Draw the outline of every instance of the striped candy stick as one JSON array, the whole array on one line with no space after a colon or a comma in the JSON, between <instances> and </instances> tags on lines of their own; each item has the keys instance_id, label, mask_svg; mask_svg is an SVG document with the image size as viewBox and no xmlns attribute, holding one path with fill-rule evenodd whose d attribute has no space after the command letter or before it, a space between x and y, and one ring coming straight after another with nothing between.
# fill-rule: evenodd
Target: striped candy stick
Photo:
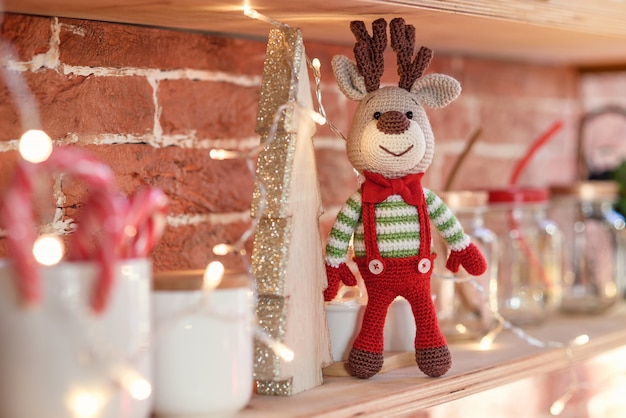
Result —
<instances>
[{"instance_id":1,"label":"striped candy stick","mask_svg":"<svg viewBox=\"0 0 626 418\"><path fill-rule=\"evenodd\" d=\"M7 191L0 206L0 219L3 223L6 230L8 249L14 264L16 284L21 303L26 306L35 305L41 298L41 290L38 283L38 268L32 253L33 245L36 239L33 214L31 208L31 196L33 188L31 182L35 166L27 162L18 165L12 185Z\"/></svg>"},{"instance_id":2,"label":"striped candy stick","mask_svg":"<svg viewBox=\"0 0 626 418\"><path fill-rule=\"evenodd\" d=\"M141 189L130 198L128 209L125 219L124 234L125 235L122 247L122 256L125 258L134 258L147 257L152 249L163 233L166 225L166 219L167 199L165 195L161 190L153 188Z\"/></svg>"},{"instance_id":3,"label":"striped candy stick","mask_svg":"<svg viewBox=\"0 0 626 418\"><path fill-rule=\"evenodd\" d=\"M7 231L7 240L16 271L17 284L20 300L24 305L35 305L42 297L39 281L38 270L32 251L36 236L32 202L35 185L44 177L56 172L63 172L83 180L99 198L89 200L106 202L114 196L115 188L114 177L109 167L76 148L55 148L47 160L34 164L22 160L18 163L14 181L3 197L0 216ZM105 266L105 260L112 259L107 253L98 257L102 272L99 281L103 283L95 286L96 292L103 292L110 287L112 262ZM116 212L116 205L110 204L95 212L103 219L119 216ZM103 293L93 297L101 303L92 303L92 307L100 313L106 304L107 295ZM85 205L84 213L89 213L95 203ZM87 224L93 225L95 221L87 219ZM114 238L103 238L114 242ZM101 244L100 248L109 247ZM109 231L116 237L114 231ZM85 241L80 237L79 242Z\"/></svg>"}]
</instances>

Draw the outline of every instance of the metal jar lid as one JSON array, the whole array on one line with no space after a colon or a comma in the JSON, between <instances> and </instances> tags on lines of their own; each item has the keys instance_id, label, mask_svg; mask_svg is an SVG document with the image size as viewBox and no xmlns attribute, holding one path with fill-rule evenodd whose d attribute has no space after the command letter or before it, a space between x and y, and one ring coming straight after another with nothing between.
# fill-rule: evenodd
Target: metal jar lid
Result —
<instances>
[{"instance_id":1,"label":"metal jar lid","mask_svg":"<svg viewBox=\"0 0 626 418\"><path fill-rule=\"evenodd\" d=\"M551 192L554 197L575 197L580 200L588 202L595 201L613 201L618 197L619 189L619 184L614 181L601 181L581 181L571 185L559 186L554 186L551 188Z\"/></svg>"},{"instance_id":2,"label":"metal jar lid","mask_svg":"<svg viewBox=\"0 0 626 418\"><path fill-rule=\"evenodd\" d=\"M481 191L474 191L464 190L462 191L446 191L437 193L438 195L446 204L451 210L473 209L485 207L488 200L488 196L487 192Z\"/></svg>"},{"instance_id":3,"label":"metal jar lid","mask_svg":"<svg viewBox=\"0 0 626 418\"><path fill-rule=\"evenodd\" d=\"M195 291L202 290L204 285L204 276L205 270L179 270L175 271L155 272L153 279L153 291ZM220 283L216 289L230 289L250 286L250 279L247 273L240 271L234 271L226 270Z\"/></svg>"},{"instance_id":4,"label":"metal jar lid","mask_svg":"<svg viewBox=\"0 0 626 418\"><path fill-rule=\"evenodd\" d=\"M511 187L500 189L496 189L488 190L489 199L488 200L490 204L526 204L547 203L550 196L548 189L542 188L528 188L511 186Z\"/></svg>"}]
</instances>

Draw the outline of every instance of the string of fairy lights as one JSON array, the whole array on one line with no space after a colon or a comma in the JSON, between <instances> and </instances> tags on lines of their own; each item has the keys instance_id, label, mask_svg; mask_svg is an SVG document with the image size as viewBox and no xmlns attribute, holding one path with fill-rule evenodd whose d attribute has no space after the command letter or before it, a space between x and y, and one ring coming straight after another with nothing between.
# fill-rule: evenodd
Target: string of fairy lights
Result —
<instances>
[{"instance_id":1,"label":"string of fairy lights","mask_svg":"<svg viewBox=\"0 0 626 418\"><path fill-rule=\"evenodd\" d=\"M295 110L309 117L319 125L327 124L336 135L345 140L345 136L328 119L322 101L320 62L317 58L309 60L307 56L307 63L311 69L315 80L315 95L318 107L317 112L293 101L281 105L276 111L266 141L249 151L214 149L210 151L210 157L217 160L232 159L244 160L251 176L256 177L255 159L274 139L283 113L288 110ZM501 316L497 311L490 310L496 324L482 339L479 345L482 350L489 349L499 334L505 330L509 331L529 345L543 349L563 349L568 362L570 378L570 383L565 393L552 403L550 411L553 415L560 415L570 399L581 386L574 369L574 348L588 343L589 337L583 334L568 342L544 341L533 337ZM264 214L266 193L264 184L259 184L260 197L259 207L247 228L237 241L231 244L221 243L214 246L211 251L217 256L232 254L240 256L250 280L251 289L255 289L255 282L245 245L255 231ZM224 266L218 261L210 262L205 271L202 291L206 294L197 305L183 311L171 318L172 324L192 312L199 312L228 322L234 319L215 312L210 307L210 301L206 296L218 287L224 275ZM144 399L151 394L150 383L133 368L126 367L130 361L117 361L115 366L110 371L110 376L115 386L127 388L135 399ZM29 130L20 138L19 151L23 159L36 163L45 160L52 150L52 142L45 132L37 130ZM37 241L33 250L36 258L41 264L50 265L58 263L63 255L63 249L56 248L63 243L53 235L42 235ZM255 337L270 348L277 356L286 361L291 361L294 357L295 353L279 341L271 337L256 319L253 327ZM93 400L80 395L73 406L81 416L93 416L97 411ZM250 18L260 20L279 28L289 27L288 25L274 20L246 6L242 12ZM473 278L461 278L454 276L447 276L442 280L451 280L457 282L469 282L477 289L484 303L488 303L488 297L481 284ZM42 254L59 254L52 259L47 259ZM91 340L90 347L102 346Z\"/></svg>"},{"instance_id":2,"label":"string of fairy lights","mask_svg":"<svg viewBox=\"0 0 626 418\"><path fill-rule=\"evenodd\" d=\"M569 400L578 389L580 385L574 370L574 348L585 344L589 341L589 337L583 334L566 343L551 341L543 341L528 334L523 329L512 324L496 311L490 309L496 324L481 340L479 346L481 350L488 350L492 346L494 341L502 331L507 330L531 346L544 349L563 349L567 359L570 373L570 384L565 393L554 402L550 409L551 414L556 415L561 414ZM315 83L315 96L318 107L318 112L313 112L309 109L303 108L317 124L323 125L325 122L340 139L346 139L342 132L328 120L322 101L320 62L316 57L312 61L307 58L307 62L312 71ZM211 156L223 158L227 156L233 158L245 158L249 166L253 165L252 160L263 148L264 144L251 152L244 154L222 150L216 150ZM284 23L278 22L246 6L243 13L248 17L266 22L277 27L288 27ZM488 304L488 297L482 285L473 277L465 278L452 276L445 279L458 282L469 281L475 287L481 296L482 303ZM273 140L282 107L277 112L266 144ZM253 233L255 222L244 234L246 240ZM241 247L243 243L240 239L235 247ZM294 105L290 103L282 106ZM225 248L219 245L220 249Z\"/></svg>"},{"instance_id":3,"label":"string of fairy lights","mask_svg":"<svg viewBox=\"0 0 626 418\"><path fill-rule=\"evenodd\" d=\"M495 324L487 334L482 337L479 343L479 349L483 351L489 350L497 337L502 331L507 330L531 346L543 349L563 349L566 357L570 382L565 392L553 402L550 408L550 413L555 416L560 415L563 411L568 402L573 395L580 387L580 383L575 372L575 365L574 348L588 343L590 340L589 336L585 334L581 334L566 343L554 341L545 341L534 337L529 334L520 327L516 326L500 314L497 309L488 309ZM437 275L438 280L446 280L458 283L470 283L477 291L483 304L489 305L489 297L483 286L473 277L460 277L448 275Z\"/></svg>"}]
</instances>

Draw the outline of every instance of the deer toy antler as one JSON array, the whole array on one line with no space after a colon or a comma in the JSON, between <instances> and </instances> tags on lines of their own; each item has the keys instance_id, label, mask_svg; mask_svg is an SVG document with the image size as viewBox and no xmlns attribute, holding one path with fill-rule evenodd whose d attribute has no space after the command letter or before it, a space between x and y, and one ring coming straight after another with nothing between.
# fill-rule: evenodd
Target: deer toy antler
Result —
<instances>
[{"instance_id":1,"label":"deer toy antler","mask_svg":"<svg viewBox=\"0 0 626 418\"><path fill-rule=\"evenodd\" d=\"M390 23L391 47L397 55L398 71L400 78L398 86L409 91L416 80L421 77L428 66L432 58L432 50L426 47L421 47L413 61L412 62L415 42L415 28L411 25L406 25L404 19L400 18L394 18Z\"/></svg>"},{"instance_id":2,"label":"deer toy antler","mask_svg":"<svg viewBox=\"0 0 626 418\"><path fill-rule=\"evenodd\" d=\"M350 25L351 30L357 41L354 47L354 52L358 70L360 74L364 77L367 91L371 92L379 89L382 75L384 71L384 58L383 53L387 46L386 26L386 22L383 18L375 20L372 24L372 37L368 33L364 21L353 21Z\"/></svg>"}]
</instances>

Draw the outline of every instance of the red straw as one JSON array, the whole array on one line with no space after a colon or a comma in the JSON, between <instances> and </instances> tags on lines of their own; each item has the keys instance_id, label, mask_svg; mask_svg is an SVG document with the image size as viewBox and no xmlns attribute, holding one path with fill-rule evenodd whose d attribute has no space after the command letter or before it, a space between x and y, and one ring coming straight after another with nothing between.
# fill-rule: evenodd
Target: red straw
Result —
<instances>
[{"instance_id":1,"label":"red straw","mask_svg":"<svg viewBox=\"0 0 626 418\"><path fill-rule=\"evenodd\" d=\"M514 170L510 180L510 184L513 185L517 184L518 179L523 171L539 149L549 140L553 137L554 134L560 130L563 124L562 121L557 121L544 133L533 143L531 147L527 152L525 156L520 160Z\"/></svg>"},{"instance_id":2,"label":"red straw","mask_svg":"<svg viewBox=\"0 0 626 418\"><path fill-rule=\"evenodd\" d=\"M561 128L563 124L561 120L557 121L532 144L530 148L521 160L517 164L512 174L510 181L510 185L515 186L521 174L531 160L542 146L550 140ZM523 252L526 256L531 266L538 274L542 282L548 287L550 283L542 264L535 253L533 252L525 238L519 229L519 226L511 213L509 216L512 229L518 230L519 241Z\"/></svg>"}]
</instances>

